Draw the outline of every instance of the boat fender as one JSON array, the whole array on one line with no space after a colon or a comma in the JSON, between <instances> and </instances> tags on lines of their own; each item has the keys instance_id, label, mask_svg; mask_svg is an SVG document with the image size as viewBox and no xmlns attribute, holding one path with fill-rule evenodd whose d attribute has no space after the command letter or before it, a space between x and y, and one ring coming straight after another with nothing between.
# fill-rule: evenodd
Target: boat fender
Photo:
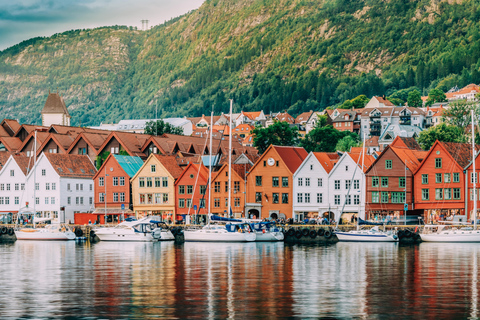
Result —
<instances>
[{"instance_id":1,"label":"boat fender","mask_svg":"<svg viewBox=\"0 0 480 320\"><path fill-rule=\"evenodd\" d=\"M95 232L96 231L92 230L90 232L90 237L93 238L95 237Z\"/></svg>"},{"instance_id":2,"label":"boat fender","mask_svg":"<svg viewBox=\"0 0 480 320\"><path fill-rule=\"evenodd\" d=\"M66 230L64 226L61 230L63 232L67 231Z\"/></svg>"},{"instance_id":3,"label":"boat fender","mask_svg":"<svg viewBox=\"0 0 480 320\"><path fill-rule=\"evenodd\" d=\"M295 236L298 240L299 239L302 237L302 232L300 230L296 230L298 231L295 231Z\"/></svg>"},{"instance_id":4,"label":"boat fender","mask_svg":"<svg viewBox=\"0 0 480 320\"><path fill-rule=\"evenodd\" d=\"M422 239L421 238L420 234L416 233L414 236L414 239L418 241L418 240Z\"/></svg>"},{"instance_id":5,"label":"boat fender","mask_svg":"<svg viewBox=\"0 0 480 320\"><path fill-rule=\"evenodd\" d=\"M393 235L393 239L396 239L394 240L398 239L398 236L397 235Z\"/></svg>"},{"instance_id":6,"label":"boat fender","mask_svg":"<svg viewBox=\"0 0 480 320\"><path fill-rule=\"evenodd\" d=\"M83 235L83 230L81 228L77 228L74 233L76 233L74 234L78 237L82 237Z\"/></svg>"},{"instance_id":7,"label":"boat fender","mask_svg":"<svg viewBox=\"0 0 480 320\"><path fill-rule=\"evenodd\" d=\"M404 231L404 234L406 238L408 238L412 236L412 235L411 231L407 229L407 230Z\"/></svg>"},{"instance_id":8,"label":"boat fender","mask_svg":"<svg viewBox=\"0 0 480 320\"><path fill-rule=\"evenodd\" d=\"M14 235L14 229L12 228L8 228L8 230L7 232L9 233L7 234L11 236Z\"/></svg>"},{"instance_id":9,"label":"boat fender","mask_svg":"<svg viewBox=\"0 0 480 320\"><path fill-rule=\"evenodd\" d=\"M332 237L332 232L328 230L326 230L324 234L325 238L329 239L330 238Z\"/></svg>"},{"instance_id":10,"label":"boat fender","mask_svg":"<svg viewBox=\"0 0 480 320\"><path fill-rule=\"evenodd\" d=\"M305 227L302 231L303 236L308 236L310 231L310 230L306 228Z\"/></svg>"},{"instance_id":11,"label":"boat fender","mask_svg":"<svg viewBox=\"0 0 480 320\"><path fill-rule=\"evenodd\" d=\"M2 234L6 234L7 232L7 228L6 227L2 227L0 231L1 231Z\"/></svg>"},{"instance_id":12,"label":"boat fender","mask_svg":"<svg viewBox=\"0 0 480 320\"><path fill-rule=\"evenodd\" d=\"M324 236L325 232L325 230L323 229L319 229L317 232L318 236Z\"/></svg>"},{"instance_id":13,"label":"boat fender","mask_svg":"<svg viewBox=\"0 0 480 320\"><path fill-rule=\"evenodd\" d=\"M290 228L287 233L289 236L294 236L295 234L295 229L294 228Z\"/></svg>"},{"instance_id":14,"label":"boat fender","mask_svg":"<svg viewBox=\"0 0 480 320\"><path fill-rule=\"evenodd\" d=\"M397 234L398 238L400 239L404 237L404 231L403 230L399 230Z\"/></svg>"},{"instance_id":15,"label":"boat fender","mask_svg":"<svg viewBox=\"0 0 480 320\"><path fill-rule=\"evenodd\" d=\"M317 231L315 230L311 230L309 234L310 238L315 239L317 235Z\"/></svg>"},{"instance_id":16,"label":"boat fender","mask_svg":"<svg viewBox=\"0 0 480 320\"><path fill-rule=\"evenodd\" d=\"M238 230L239 233L242 233L243 231L240 227Z\"/></svg>"}]
</instances>

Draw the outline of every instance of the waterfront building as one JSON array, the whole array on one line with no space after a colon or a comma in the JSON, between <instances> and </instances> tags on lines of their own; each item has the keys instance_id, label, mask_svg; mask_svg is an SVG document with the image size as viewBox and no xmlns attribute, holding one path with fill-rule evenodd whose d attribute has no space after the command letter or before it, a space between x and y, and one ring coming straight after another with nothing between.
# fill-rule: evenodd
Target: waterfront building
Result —
<instances>
[{"instance_id":1,"label":"waterfront building","mask_svg":"<svg viewBox=\"0 0 480 320\"><path fill-rule=\"evenodd\" d=\"M83 155L87 155L96 167L97 158L100 148L108 137L108 132L104 133L91 133L83 132L79 134L66 151L66 153L70 154Z\"/></svg>"},{"instance_id":2,"label":"waterfront building","mask_svg":"<svg viewBox=\"0 0 480 320\"><path fill-rule=\"evenodd\" d=\"M405 204L408 205L408 210L413 210L414 174L427 153L426 151L413 150L403 145L396 139L392 145L386 147L365 173L366 177L366 219L383 218L387 215L392 215L398 217L404 213Z\"/></svg>"},{"instance_id":3,"label":"waterfront building","mask_svg":"<svg viewBox=\"0 0 480 320\"><path fill-rule=\"evenodd\" d=\"M136 173L131 180L133 205L134 211L137 218L142 218L149 215L159 215L164 219L168 221L175 221L175 182L180 176L183 170L177 163L175 156L160 155L156 154L151 154L140 169Z\"/></svg>"},{"instance_id":4,"label":"waterfront building","mask_svg":"<svg viewBox=\"0 0 480 320\"><path fill-rule=\"evenodd\" d=\"M37 131L35 135L35 131L32 131L25 139L22 144L17 151L25 153L28 157L32 157L36 154L33 152L36 152L47 138L48 138L49 134L48 132L44 131ZM35 144L36 146L36 151L35 148Z\"/></svg>"},{"instance_id":5,"label":"waterfront building","mask_svg":"<svg viewBox=\"0 0 480 320\"><path fill-rule=\"evenodd\" d=\"M249 217L254 216L258 218L292 218L293 175L304 160L308 154L303 148L271 145L267 149L256 162L247 175L247 202L245 206L245 210Z\"/></svg>"},{"instance_id":6,"label":"waterfront building","mask_svg":"<svg viewBox=\"0 0 480 320\"><path fill-rule=\"evenodd\" d=\"M464 170L468 170L470 178L472 171L468 168L471 162L472 156L471 144L465 143L460 143L442 142L436 141L427 154L415 173L415 208L424 211L424 217L427 222L452 219L454 215L466 222L468 210L464 211L467 204L466 199L469 199L468 208L473 209L473 197L472 180L468 178L469 191L467 192L465 188L466 184Z\"/></svg>"},{"instance_id":7,"label":"waterfront building","mask_svg":"<svg viewBox=\"0 0 480 320\"><path fill-rule=\"evenodd\" d=\"M322 217L330 212L329 193L329 174L340 157L338 153L311 152L305 159L295 172L293 176L293 219L296 221L302 221L306 218L315 218Z\"/></svg>"},{"instance_id":8,"label":"waterfront building","mask_svg":"<svg viewBox=\"0 0 480 320\"><path fill-rule=\"evenodd\" d=\"M48 127L53 124L56 124L69 126L71 117L67 109L64 101L62 97L57 93L49 93L46 102L41 112L42 120L42 125Z\"/></svg>"},{"instance_id":9,"label":"waterfront building","mask_svg":"<svg viewBox=\"0 0 480 320\"><path fill-rule=\"evenodd\" d=\"M23 143L19 138L15 137L4 136L0 136L0 152L8 151L11 152L15 152L20 149L20 148Z\"/></svg>"},{"instance_id":10,"label":"waterfront building","mask_svg":"<svg viewBox=\"0 0 480 320\"><path fill-rule=\"evenodd\" d=\"M4 131L12 138L19 129L21 125L19 124L17 120L11 119L4 119L0 124L0 125L3 129L2 132ZM4 136L4 134L1 135Z\"/></svg>"},{"instance_id":11,"label":"waterfront building","mask_svg":"<svg viewBox=\"0 0 480 320\"><path fill-rule=\"evenodd\" d=\"M338 113L338 115L332 119L332 124L334 128L340 131L345 131L354 132L358 134L360 129L360 116L362 109L354 109L350 110L344 110Z\"/></svg>"},{"instance_id":12,"label":"waterfront building","mask_svg":"<svg viewBox=\"0 0 480 320\"><path fill-rule=\"evenodd\" d=\"M245 210L246 186L245 176L252 166L248 161L241 164L232 164L231 169L231 200L232 202L231 207L232 213L235 218L246 218L244 208ZM228 195L229 191L228 186L228 182L230 173L228 169L228 163L225 163L216 173L212 179L212 197L211 212L215 214L223 216L224 215L230 216L228 200Z\"/></svg>"},{"instance_id":13,"label":"waterfront building","mask_svg":"<svg viewBox=\"0 0 480 320\"><path fill-rule=\"evenodd\" d=\"M38 157L42 152L47 153L51 153L66 154L69 148L75 139L76 136L59 134L54 133L50 133L40 146L38 147L37 152Z\"/></svg>"},{"instance_id":14,"label":"waterfront building","mask_svg":"<svg viewBox=\"0 0 480 320\"><path fill-rule=\"evenodd\" d=\"M104 152L108 152L111 154L120 154L133 156L137 156L143 159L145 159L147 156L141 151L144 144L151 136L142 134L125 132L116 132L114 131L107 137L102 145L98 150L98 154L102 154Z\"/></svg>"},{"instance_id":15,"label":"waterfront building","mask_svg":"<svg viewBox=\"0 0 480 320\"><path fill-rule=\"evenodd\" d=\"M25 192L26 176L29 171L29 168L33 168L33 158L28 158L22 153L17 154L8 152L0 152L0 161L2 167L0 171L0 214L18 213L19 209L26 206L27 198Z\"/></svg>"},{"instance_id":16,"label":"waterfront building","mask_svg":"<svg viewBox=\"0 0 480 320\"><path fill-rule=\"evenodd\" d=\"M74 221L74 214L77 213L93 211L94 205L94 197L93 178L96 174L96 170L93 164L87 156L49 153L42 153L34 166L27 176L26 193L26 201L30 203L29 207L32 208L35 202L35 210L40 214L42 218L51 218L53 222L63 222Z\"/></svg>"},{"instance_id":17,"label":"waterfront building","mask_svg":"<svg viewBox=\"0 0 480 320\"><path fill-rule=\"evenodd\" d=\"M143 165L143 161L140 157L136 157L110 154L104 162L93 178L94 184L95 197L94 201L95 205L95 209L94 213L112 215L117 215L124 214L125 217L133 214L132 210L133 206L131 195L131 179Z\"/></svg>"},{"instance_id":18,"label":"waterfront building","mask_svg":"<svg viewBox=\"0 0 480 320\"><path fill-rule=\"evenodd\" d=\"M175 184L175 210L177 219L185 219L186 215L190 215L192 217L195 215L205 217L207 213L208 193L207 185L208 186L209 173L207 168L202 164L198 164L190 162L176 181Z\"/></svg>"},{"instance_id":19,"label":"waterfront building","mask_svg":"<svg viewBox=\"0 0 480 320\"><path fill-rule=\"evenodd\" d=\"M340 217L349 221L352 215L365 219L365 172L372 164L376 160L373 156L366 154L363 156L362 152L345 152L330 172L328 178L328 183L329 189L328 198L329 210L335 214L335 221L338 221Z\"/></svg>"}]
</instances>

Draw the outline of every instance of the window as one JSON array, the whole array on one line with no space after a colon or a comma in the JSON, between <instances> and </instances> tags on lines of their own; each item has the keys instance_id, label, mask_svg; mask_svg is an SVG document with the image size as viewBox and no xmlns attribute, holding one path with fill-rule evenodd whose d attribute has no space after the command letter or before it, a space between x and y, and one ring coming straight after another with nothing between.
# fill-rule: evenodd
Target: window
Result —
<instances>
[{"instance_id":1,"label":"window","mask_svg":"<svg viewBox=\"0 0 480 320\"><path fill-rule=\"evenodd\" d=\"M199 208L205 208L205 199L200 199L199 202Z\"/></svg>"},{"instance_id":2,"label":"window","mask_svg":"<svg viewBox=\"0 0 480 320\"><path fill-rule=\"evenodd\" d=\"M445 173L444 176L444 183L450 183L451 181L451 174L449 173Z\"/></svg>"},{"instance_id":3,"label":"window","mask_svg":"<svg viewBox=\"0 0 480 320\"><path fill-rule=\"evenodd\" d=\"M12 186L10 184L6 184L6 190L9 191L11 190L10 186ZM39 183L36 183L36 187L40 188L39 187ZM38 190L40 189L35 189Z\"/></svg>"},{"instance_id":4,"label":"window","mask_svg":"<svg viewBox=\"0 0 480 320\"><path fill-rule=\"evenodd\" d=\"M10 170L10 176L13 177L14 175L14 170Z\"/></svg>"},{"instance_id":5,"label":"window","mask_svg":"<svg viewBox=\"0 0 480 320\"><path fill-rule=\"evenodd\" d=\"M39 183L35 183L35 190L39 190ZM10 190L10 187L9 186L11 185L7 184L7 190Z\"/></svg>"},{"instance_id":6,"label":"window","mask_svg":"<svg viewBox=\"0 0 480 320\"><path fill-rule=\"evenodd\" d=\"M15 183L14 188L15 191L18 191L19 190L19 186L21 186L17 183Z\"/></svg>"},{"instance_id":7,"label":"window","mask_svg":"<svg viewBox=\"0 0 480 320\"><path fill-rule=\"evenodd\" d=\"M79 205L80 201L79 197L76 197L76 205Z\"/></svg>"},{"instance_id":8,"label":"window","mask_svg":"<svg viewBox=\"0 0 480 320\"><path fill-rule=\"evenodd\" d=\"M219 193L220 191L220 182L216 181L215 183L214 181L214 191L215 193Z\"/></svg>"},{"instance_id":9,"label":"window","mask_svg":"<svg viewBox=\"0 0 480 320\"><path fill-rule=\"evenodd\" d=\"M168 187L168 178L166 177L162 177L162 185L164 188Z\"/></svg>"},{"instance_id":10,"label":"window","mask_svg":"<svg viewBox=\"0 0 480 320\"><path fill-rule=\"evenodd\" d=\"M401 188L405 188L406 186L406 182L405 177L399 177L399 187Z\"/></svg>"},{"instance_id":11,"label":"window","mask_svg":"<svg viewBox=\"0 0 480 320\"><path fill-rule=\"evenodd\" d=\"M451 200L452 198L452 189L450 188L445 188L444 191L444 199L447 200Z\"/></svg>"},{"instance_id":12,"label":"window","mask_svg":"<svg viewBox=\"0 0 480 320\"><path fill-rule=\"evenodd\" d=\"M439 188L436 188L435 191L435 199L438 200L442 200L443 198L443 189Z\"/></svg>"},{"instance_id":13,"label":"window","mask_svg":"<svg viewBox=\"0 0 480 320\"><path fill-rule=\"evenodd\" d=\"M310 178L305 178L305 185L306 187L310 187Z\"/></svg>"},{"instance_id":14,"label":"window","mask_svg":"<svg viewBox=\"0 0 480 320\"><path fill-rule=\"evenodd\" d=\"M101 192L99 195L99 202L103 202L104 200L103 194ZM67 204L70 205L71 205L71 197L67 197Z\"/></svg>"},{"instance_id":15,"label":"window","mask_svg":"<svg viewBox=\"0 0 480 320\"><path fill-rule=\"evenodd\" d=\"M282 203L284 204L288 204L289 202L289 194L287 193L282 193Z\"/></svg>"},{"instance_id":16,"label":"window","mask_svg":"<svg viewBox=\"0 0 480 320\"><path fill-rule=\"evenodd\" d=\"M89 191L93 191L93 184L89 184ZM53 190L53 189L52 188L52 190Z\"/></svg>"},{"instance_id":17,"label":"window","mask_svg":"<svg viewBox=\"0 0 480 320\"><path fill-rule=\"evenodd\" d=\"M214 201L214 206L215 208L219 208L220 206L220 200L219 198L215 198Z\"/></svg>"},{"instance_id":18,"label":"window","mask_svg":"<svg viewBox=\"0 0 480 320\"><path fill-rule=\"evenodd\" d=\"M442 183L442 174L440 173L436 173L435 176L436 183Z\"/></svg>"},{"instance_id":19,"label":"window","mask_svg":"<svg viewBox=\"0 0 480 320\"><path fill-rule=\"evenodd\" d=\"M459 175L459 173L453 173L453 182L456 183L460 182Z\"/></svg>"},{"instance_id":20,"label":"window","mask_svg":"<svg viewBox=\"0 0 480 320\"><path fill-rule=\"evenodd\" d=\"M346 190L350 189L351 185L351 180L345 180L345 188Z\"/></svg>"},{"instance_id":21,"label":"window","mask_svg":"<svg viewBox=\"0 0 480 320\"><path fill-rule=\"evenodd\" d=\"M334 195L334 204L336 205L340 205L340 195Z\"/></svg>"},{"instance_id":22,"label":"window","mask_svg":"<svg viewBox=\"0 0 480 320\"><path fill-rule=\"evenodd\" d=\"M359 188L359 180L357 179L358 180L354 180L354 189L358 190Z\"/></svg>"},{"instance_id":23,"label":"window","mask_svg":"<svg viewBox=\"0 0 480 320\"><path fill-rule=\"evenodd\" d=\"M14 204L17 205L19 204L19 197L14 197ZM46 199L48 199L47 197Z\"/></svg>"},{"instance_id":24,"label":"window","mask_svg":"<svg viewBox=\"0 0 480 320\"><path fill-rule=\"evenodd\" d=\"M161 204L162 202L162 194L160 193L155 193L154 197L155 203L156 204Z\"/></svg>"},{"instance_id":25,"label":"window","mask_svg":"<svg viewBox=\"0 0 480 320\"><path fill-rule=\"evenodd\" d=\"M381 192L381 202L384 203L388 203L388 192Z\"/></svg>"},{"instance_id":26,"label":"window","mask_svg":"<svg viewBox=\"0 0 480 320\"><path fill-rule=\"evenodd\" d=\"M25 183L21 183L21 189L22 191L25 190ZM55 190L55 183L52 183L52 190Z\"/></svg>"},{"instance_id":27,"label":"window","mask_svg":"<svg viewBox=\"0 0 480 320\"><path fill-rule=\"evenodd\" d=\"M104 177L99 177L99 181L98 179L99 183L99 186L104 186Z\"/></svg>"},{"instance_id":28,"label":"window","mask_svg":"<svg viewBox=\"0 0 480 320\"><path fill-rule=\"evenodd\" d=\"M255 202L257 203L261 203L262 201L262 193L260 192L256 192L255 197Z\"/></svg>"},{"instance_id":29,"label":"window","mask_svg":"<svg viewBox=\"0 0 480 320\"><path fill-rule=\"evenodd\" d=\"M192 206L192 200L193 199L190 198L186 199L186 206L187 208L191 208Z\"/></svg>"},{"instance_id":30,"label":"window","mask_svg":"<svg viewBox=\"0 0 480 320\"><path fill-rule=\"evenodd\" d=\"M346 205L351 205L351 195L346 195L346 200L345 198L346 202Z\"/></svg>"},{"instance_id":31,"label":"window","mask_svg":"<svg viewBox=\"0 0 480 320\"><path fill-rule=\"evenodd\" d=\"M156 171L156 165L151 165L151 173L155 173Z\"/></svg>"},{"instance_id":32,"label":"window","mask_svg":"<svg viewBox=\"0 0 480 320\"><path fill-rule=\"evenodd\" d=\"M318 178L317 181L317 185L318 187L322 187L323 185L323 179L322 178Z\"/></svg>"},{"instance_id":33,"label":"window","mask_svg":"<svg viewBox=\"0 0 480 320\"><path fill-rule=\"evenodd\" d=\"M225 184L225 192L228 193L229 192L228 185L228 181L226 181Z\"/></svg>"},{"instance_id":34,"label":"window","mask_svg":"<svg viewBox=\"0 0 480 320\"><path fill-rule=\"evenodd\" d=\"M378 187L379 185L379 177L372 177L372 187Z\"/></svg>"},{"instance_id":35,"label":"window","mask_svg":"<svg viewBox=\"0 0 480 320\"><path fill-rule=\"evenodd\" d=\"M262 176L256 176L256 186L262 186Z\"/></svg>"},{"instance_id":36,"label":"window","mask_svg":"<svg viewBox=\"0 0 480 320\"><path fill-rule=\"evenodd\" d=\"M113 177L113 186L118 186L118 177Z\"/></svg>"},{"instance_id":37,"label":"window","mask_svg":"<svg viewBox=\"0 0 480 320\"><path fill-rule=\"evenodd\" d=\"M39 197L36 197L35 199L35 203L38 204L40 204ZM9 204L9 197L6 197L5 200L5 204Z\"/></svg>"},{"instance_id":38,"label":"window","mask_svg":"<svg viewBox=\"0 0 480 320\"><path fill-rule=\"evenodd\" d=\"M145 187L145 179L144 177L140 177L139 180L139 187L141 188Z\"/></svg>"},{"instance_id":39,"label":"window","mask_svg":"<svg viewBox=\"0 0 480 320\"><path fill-rule=\"evenodd\" d=\"M273 193L272 196L273 200L272 201L274 204L278 204L279 202L279 193Z\"/></svg>"},{"instance_id":40,"label":"window","mask_svg":"<svg viewBox=\"0 0 480 320\"><path fill-rule=\"evenodd\" d=\"M461 199L460 188L453 188L453 199L457 200Z\"/></svg>"},{"instance_id":41,"label":"window","mask_svg":"<svg viewBox=\"0 0 480 320\"><path fill-rule=\"evenodd\" d=\"M266 161L265 159L263 162L263 166L266 167L267 166Z\"/></svg>"},{"instance_id":42,"label":"window","mask_svg":"<svg viewBox=\"0 0 480 320\"><path fill-rule=\"evenodd\" d=\"M310 193L305 193L305 203L310 203Z\"/></svg>"},{"instance_id":43,"label":"window","mask_svg":"<svg viewBox=\"0 0 480 320\"><path fill-rule=\"evenodd\" d=\"M234 193L236 193L240 191L240 182L238 181L234 181Z\"/></svg>"},{"instance_id":44,"label":"window","mask_svg":"<svg viewBox=\"0 0 480 320\"><path fill-rule=\"evenodd\" d=\"M41 175L44 176L46 176L46 169L42 169L41 171Z\"/></svg>"},{"instance_id":45,"label":"window","mask_svg":"<svg viewBox=\"0 0 480 320\"><path fill-rule=\"evenodd\" d=\"M442 158L435 158L435 168L442 168Z\"/></svg>"},{"instance_id":46,"label":"window","mask_svg":"<svg viewBox=\"0 0 480 320\"><path fill-rule=\"evenodd\" d=\"M113 193L113 200L114 202L118 202L119 196L119 194L117 193Z\"/></svg>"},{"instance_id":47,"label":"window","mask_svg":"<svg viewBox=\"0 0 480 320\"><path fill-rule=\"evenodd\" d=\"M388 187L388 177L382 177L381 180L381 186L384 187Z\"/></svg>"},{"instance_id":48,"label":"window","mask_svg":"<svg viewBox=\"0 0 480 320\"><path fill-rule=\"evenodd\" d=\"M287 187L289 186L288 177L282 177L282 187Z\"/></svg>"},{"instance_id":49,"label":"window","mask_svg":"<svg viewBox=\"0 0 480 320\"><path fill-rule=\"evenodd\" d=\"M345 171L348 172L349 167L347 166L345 166Z\"/></svg>"},{"instance_id":50,"label":"window","mask_svg":"<svg viewBox=\"0 0 480 320\"><path fill-rule=\"evenodd\" d=\"M155 177L154 182L155 188L160 188L161 186L161 178L159 177Z\"/></svg>"},{"instance_id":51,"label":"window","mask_svg":"<svg viewBox=\"0 0 480 320\"><path fill-rule=\"evenodd\" d=\"M89 197L89 204L92 205L93 205L93 197ZM52 199L54 199L53 197Z\"/></svg>"},{"instance_id":52,"label":"window","mask_svg":"<svg viewBox=\"0 0 480 320\"><path fill-rule=\"evenodd\" d=\"M392 160L385 160L385 169L392 169Z\"/></svg>"},{"instance_id":53,"label":"window","mask_svg":"<svg viewBox=\"0 0 480 320\"><path fill-rule=\"evenodd\" d=\"M279 177L272 177L272 187L279 187Z\"/></svg>"},{"instance_id":54,"label":"window","mask_svg":"<svg viewBox=\"0 0 480 320\"><path fill-rule=\"evenodd\" d=\"M180 198L179 201L179 208L185 208L185 200L184 198ZM216 198L215 200L217 200Z\"/></svg>"},{"instance_id":55,"label":"window","mask_svg":"<svg viewBox=\"0 0 480 320\"><path fill-rule=\"evenodd\" d=\"M187 185L187 194L193 194L193 185Z\"/></svg>"},{"instance_id":56,"label":"window","mask_svg":"<svg viewBox=\"0 0 480 320\"><path fill-rule=\"evenodd\" d=\"M340 188L340 180L335 180L334 183L334 188L335 190L339 190Z\"/></svg>"},{"instance_id":57,"label":"window","mask_svg":"<svg viewBox=\"0 0 480 320\"><path fill-rule=\"evenodd\" d=\"M310 170L313 171L313 164L310 164Z\"/></svg>"},{"instance_id":58,"label":"window","mask_svg":"<svg viewBox=\"0 0 480 320\"><path fill-rule=\"evenodd\" d=\"M4 203L4 197L0 197L0 205L3 205Z\"/></svg>"},{"instance_id":59,"label":"window","mask_svg":"<svg viewBox=\"0 0 480 320\"><path fill-rule=\"evenodd\" d=\"M403 192L392 192L391 202L394 203L405 203L405 193Z\"/></svg>"},{"instance_id":60,"label":"window","mask_svg":"<svg viewBox=\"0 0 480 320\"><path fill-rule=\"evenodd\" d=\"M141 204L145 204L145 194L140 194L139 203Z\"/></svg>"},{"instance_id":61,"label":"window","mask_svg":"<svg viewBox=\"0 0 480 320\"><path fill-rule=\"evenodd\" d=\"M180 185L179 188L179 194L185 194L185 187L184 185ZM215 192L219 192L220 191L216 191L216 183L218 182L215 182Z\"/></svg>"},{"instance_id":62,"label":"window","mask_svg":"<svg viewBox=\"0 0 480 320\"><path fill-rule=\"evenodd\" d=\"M303 178L298 178L298 186L303 186Z\"/></svg>"},{"instance_id":63,"label":"window","mask_svg":"<svg viewBox=\"0 0 480 320\"><path fill-rule=\"evenodd\" d=\"M422 174L422 184L428 184L428 174Z\"/></svg>"},{"instance_id":64,"label":"window","mask_svg":"<svg viewBox=\"0 0 480 320\"><path fill-rule=\"evenodd\" d=\"M429 189L422 189L422 200L429 200Z\"/></svg>"},{"instance_id":65,"label":"window","mask_svg":"<svg viewBox=\"0 0 480 320\"><path fill-rule=\"evenodd\" d=\"M55 204L55 197L51 197L50 202L51 204Z\"/></svg>"},{"instance_id":66,"label":"window","mask_svg":"<svg viewBox=\"0 0 480 320\"><path fill-rule=\"evenodd\" d=\"M475 181L476 184L478 180L478 178L477 180L478 176L477 172L475 172L475 175L472 171L470 174L470 179L471 181L469 182L474 183L474 179Z\"/></svg>"},{"instance_id":67,"label":"window","mask_svg":"<svg viewBox=\"0 0 480 320\"><path fill-rule=\"evenodd\" d=\"M163 193L163 202L164 204L168 204L169 202L169 198L168 193Z\"/></svg>"},{"instance_id":68,"label":"window","mask_svg":"<svg viewBox=\"0 0 480 320\"><path fill-rule=\"evenodd\" d=\"M125 202L125 193L120 193L120 202Z\"/></svg>"},{"instance_id":69,"label":"window","mask_svg":"<svg viewBox=\"0 0 480 320\"><path fill-rule=\"evenodd\" d=\"M297 202L299 203L303 203L303 193L297 193Z\"/></svg>"},{"instance_id":70,"label":"window","mask_svg":"<svg viewBox=\"0 0 480 320\"><path fill-rule=\"evenodd\" d=\"M207 186L204 185L200 186L200 193L201 195L205 195L206 191L206 187Z\"/></svg>"},{"instance_id":71,"label":"window","mask_svg":"<svg viewBox=\"0 0 480 320\"><path fill-rule=\"evenodd\" d=\"M83 205L84 203L84 197L80 197L80 205Z\"/></svg>"},{"instance_id":72,"label":"window","mask_svg":"<svg viewBox=\"0 0 480 320\"><path fill-rule=\"evenodd\" d=\"M50 190L50 183L46 183L45 186L45 190ZM16 190L18 190L17 187Z\"/></svg>"},{"instance_id":73,"label":"window","mask_svg":"<svg viewBox=\"0 0 480 320\"><path fill-rule=\"evenodd\" d=\"M354 195L354 205L359 205L360 203L360 196L358 195Z\"/></svg>"},{"instance_id":74,"label":"window","mask_svg":"<svg viewBox=\"0 0 480 320\"><path fill-rule=\"evenodd\" d=\"M125 177L119 177L119 184L120 186L124 186L125 184Z\"/></svg>"},{"instance_id":75,"label":"window","mask_svg":"<svg viewBox=\"0 0 480 320\"><path fill-rule=\"evenodd\" d=\"M317 203L323 203L323 194L321 193L317 193Z\"/></svg>"},{"instance_id":76,"label":"window","mask_svg":"<svg viewBox=\"0 0 480 320\"><path fill-rule=\"evenodd\" d=\"M234 206L236 207L240 207L240 198L234 198Z\"/></svg>"},{"instance_id":77,"label":"window","mask_svg":"<svg viewBox=\"0 0 480 320\"><path fill-rule=\"evenodd\" d=\"M153 187L153 184L152 177L147 177L146 180L146 186L149 188Z\"/></svg>"},{"instance_id":78,"label":"window","mask_svg":"<svg viewBox=\"0 0 480 320\"><path fill-rule=\"evenodd\" d=\"M0 184L0 191L4 191L5 187L5 185L4 184Z\"/></svg>"}]
</instances>

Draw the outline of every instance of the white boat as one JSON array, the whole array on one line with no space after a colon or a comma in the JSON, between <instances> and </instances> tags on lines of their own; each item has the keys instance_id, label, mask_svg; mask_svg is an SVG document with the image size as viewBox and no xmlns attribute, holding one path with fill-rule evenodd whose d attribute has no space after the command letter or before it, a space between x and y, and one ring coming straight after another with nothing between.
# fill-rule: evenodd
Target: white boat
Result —
<instances>
[{"instance_id":1,"label":"white boat","mask_svg":"<svg viewBox=\"0 0 480 320\"><path fill-rule=\"evenodd\" d=\"M256 240L254 240L258 242L269 241L283 241L284 239L284 235L282 231L276 227L274 223L270 222L261 222L257 223L250 223L250 226L253 230L256 235Z\"/></svg>"},{"instance_id":2,"label":"white boat","mask_svg":"<svg viewBox=\"0 0 480 320\"><path fill-rule=\"evenodd\" d=\"M383 231L379 230L378 225L370 229L366 229L354 230L346 232L336 231L335 234L339 241L347 242L398 242L399 240L396 234L392 231Z\"/></svg>"},{"instance_id":3,"label":"white boat","mask_svg":"<svg viewBox=\"0 0 480 320\"><path fill-rule=\"evenodd\" d=\"M76 236L74 232L67 225L55 224L47 225L43 228L23 228L15 231L15 233L17 240L75 240Z\"/></svg>"},{"instance_id":4,"label":"white boat","mask_svg":"<svg viewBox=\"0 0 480 320\"><path fill-rule=\"evenodd\" d=\"M209 224L200 229L194 230L184 230L184 237L186 242L194 242L192 241L201 242L250 242L256 240L256 233L251 231L249 225L245 223L230 223L225 225Z\"/></svg>"},{"instance_id":5,"label":"white boat","mask_svg":"<svg viewBox=\"0 0 480 320\"><path fill-rule=\"evenodd\" d=\"M160 222L159 222L148 218L136 221L125 221L114 227L99 228L95 229L95 233L101 241L133 241L150 242L164 240L174 240L174 237L170 230Z\"/></svg>"},{"instance_id":6,"label":"white boat","mask_svg":"<svg viewBox=\"0 0 480 320\"><path fill-rule=\"evenodd\" d=\"M427 242L465 242L463 243L472 242L480 242L480 230L475 230L471 227L465 227L457 228L459 227L448 228L444 225L426 225L423 230L420 234L422 241Z\"/></svg>"}]
</instances>

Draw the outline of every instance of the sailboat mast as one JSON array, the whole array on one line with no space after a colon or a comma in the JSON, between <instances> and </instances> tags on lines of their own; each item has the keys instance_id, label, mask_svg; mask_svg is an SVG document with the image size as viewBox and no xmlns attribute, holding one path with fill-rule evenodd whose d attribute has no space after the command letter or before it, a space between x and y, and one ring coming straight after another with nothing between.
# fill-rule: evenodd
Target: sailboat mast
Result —
<instances>
[{"instance_id":1,"label":"sailboat mast","mask_svg":"<svg viewBox=\"0 0 480 320\"><path fill-rule=\"evenodd\" d=\"M365 146L366 136L366 132L364 132L363 137L362 159L362 164L361 168L363 175L363 179L365 179L364 163L365 155ZM356 228L358 231L359 225L359 220L361 212L361 199L363 199L363 193L361 188L360 190L359 208L356 222ZM365 202L367 201L364 201L364 212L365 210ZM364 220L366 217L366 213L365 211ZM364 185L364 183L361 184Z\"/></svg>"},{"instance_id":2,"label":"sailboat mast","mask_svg":"<svg viewBox=\"0 0 480 320\"><path fill-rule=\"evenodd\" d=\"M34 169L33 176L34 180L33 199L33 226L35 229L35 225L36 207L36 168L37 164L36 161L37 141L37 131L35 128L34 139Z\"/></svg>"},{"instance_id":3,"label":"sailboat mast","mask_svg":"<svg viewBox=\"0 0 480 320\"><path fill-rule=\"evenodd\" d=\"M211 189L212 181L212 145L213 125L213 107L212 109L211 115L210 130L210 135L209 154L209 185L208 204L207 220L209 224L209 215L211 212L211 207L212 187Z\"/></svg>"},{"instance_id":4,"label":"sailboat mast","mask_svg":"<svg viewBox=\"0 0 480 320\"><path fill-rule=\"evenodd\" d=\"M228 179L228 206L227 210L229 210L228 215L229 217L233 212L231 202L231 179L232 175L231 168L232 146L232 115L233 103L233 99L230 99L230 105L229 126L229 158Z\"/></svg>"},{"instance_id":5,"label":"sailboat mast","mask_svg":"<svg viewBox=\"0 0 480 320\"><path fill-rule=\"evenodd\" d=\"M472 151L473 173L473 210L474 226L474 230L476 230L477 222L477 202L476 185L477 181L476 166L475 164L476 160L475 143L474 126L474 112L475 111L471 110L472 130Z\"/></svg>"}]
</instances>

